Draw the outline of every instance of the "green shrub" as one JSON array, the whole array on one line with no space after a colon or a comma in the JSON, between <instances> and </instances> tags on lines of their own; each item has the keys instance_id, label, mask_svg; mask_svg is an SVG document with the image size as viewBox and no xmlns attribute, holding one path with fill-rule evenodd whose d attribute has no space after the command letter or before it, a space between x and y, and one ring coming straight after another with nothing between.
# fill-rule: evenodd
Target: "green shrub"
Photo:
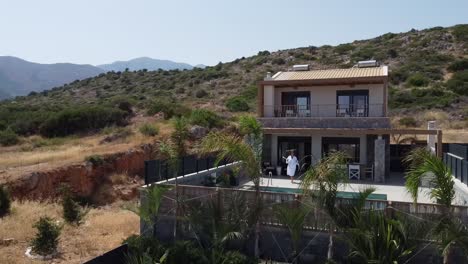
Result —
<instances>
[{"instance_id":1,"label":"green shrub","mask_svg":"<svg viewBox=\"0 0 468 264\"><path fill-rule=\"evenodd\" d=\"M273 64L280 65L284 65L286 63L284 59L282 58L274 58L272 61Z\"/></svg>"},{"instance_id":2,"label":"green shrub","mask_svg":"<svg viewBox=\"0 0 468 264\"><path fill-rule=\"evenodd\" d=\"M128 245L128 252L129 258L142 258L146 254L154 260L159 260L165 252L165 248L161 244L158 239L152 236L147 236L131 235L124 240L123 243Z\"/></svg>"},{"instance_id":3,"label":"green shrub","mask_svg":"<svg viewBox=\"0 0 468 264\"><path fill-rule=\"evenodd\" d=\"M176 241L170 249L170 254L169 254L165 263L172 264L188 263L195 264L203 264L210 263L206 256L201 248L188 241Z\"/></svg>"},{"instance_id":4,"label":"green shrub","mask_svg":"<svg viewBox=\"0 0 468 264\"><path fill-rule=\"evenodd\" d=\"M450 64L447 69L452 72L462 71L464 70L468 70L468 59L461 59L456 61L455 61Z\"/></svg>"},{"instance_id":5,"label":"green shrub","mask_svg":"<svg viewBox=\"0 0 468 264\"><path fill-rule=\"evenodd\" d=\"M7 189L2 185L0 185L0 218L10 213L11 207L11 198Z\"/></svg>"},{"instance_id":6,"label":"green shrub","mask_svg":"<svg viewBox=\"0 0 468 264\"><path fill-rule=\"evenodd\" d=\"M429 79L422 74L420 73L416 73L412 75L406 80L406 84L409 86L414 86L418 87L425 86L429 84Z\"/></svg>"},{"instance_id":7,"label":"green shrub","mask_svg":"<svg viewBox=\"0 0 468 264\"><path fill-rule=\"evenodd\" d=\"M468 41L468 25L466 24L460 24L462 25L457 25L453 27L453 35L455 36L456 40L461 41Z\"/></svg>"},{"instance_id":8,"label":"green shrub","mask_svg":"<svg viewBox=\"0 0 468 264\"><path fill-rule=\"evenodd\" d=\"M164 98L162 99L157 99L155 100L149 105L147 113L150 115L154 115L158 113L164 113L164 117L165 119L169 119L175 116L181 116L189 114L191 110L169 98Z\"/></svg>"},{"instance_id":9,"label":"green shrub","mask_svg":"<svg viewBox=\"0 0 468 264\"><path fill-rule=\"evenodd\" d=\"M125 125L128 117L128 113L119 109L97 106L90 107L81 107L71 108L61 111L47 119L41 126L40 131L42 135L49 137L65 136L80 132L87 132L93 130L102 128L113 125Z\"/></svg>"},{"instance_id":10,"label":"green shrub","mask_svg":"<svg viewBox=\"0 0 468 264\"><path fill-rule=\"evenodd\" d=\"M200 89L196 91L195 96L198 98L202 98L207 96L208 94L204 89Z\"/></svg>"},{"instance_id":11,"label":"green shrub","mask_svg":"<svg viewBox=\"0 0 468 264\"><path fill-rule=\"evenodd\" d=\"M349 52L350 51L354 50L354 48L355 48L353 44L349 43L345 44L341 44L337 46L336 46L334 50L339 54L344 54Z\"/></svg>"},{"instance_id":12,"label":"green shrub","mask_svg":"<svg viewBox=\"0 0 468 264\"><path fill-rule=\"evenodd\" d=\"M5 146L9 146L17 144L19 142L19 138L17 134L10 128L5 129L7 130L0 131L0 145Z\"/></svg>"},{"instance_id":13,"label":"green shrub","mask_svg":"<svg viewBox=\"0 0 468 264\"><path fill-rule=\"evenodd\" d=\"M249 110L249 106L247 102L244 98L239 96L235 96L228 99L226 103L226 107L230 110L228 111L235 112L247 111Z\"/></svg>"},{"instance_id":14,"label":"green shrub","mask_svg":"<svg viewBox=\"0 0 468 264\"><path fill-rule=\"evenodd\" d=\"M38 229L34 239L32 241L32 251L43 256L49 255L55 253L57 250L60 235L62 227L54 222L54 220L48 217L42 217L32 226Z\"/></svg>"},{"instance_id":15,"label":"green shrub","mask_svg":"<svg viewBox=\"0 0 468 264\"><path fill-rule=\"evenodd\" d=\"M63 217L66 222L70 224L74 224L79 225L84 217L86 215L87 211L82 209L80 205L75 199L72 194L70 189L67 187L63 187L62 190L62 201Z\"/></svg>"},{"instance_id":16,"label":"green shrub","mask_svg":"<svg viewBox=\"0 0 468 264\"><path fill-rule=\"evenodd\" d=\"M85 157L85 161L88 162L89 162L95 166L100 165L104 163L104 159L99 155L92 155Z\"/></svg>"},{"instance_id":17,"label":"green shrub","mask_svg":"<svg viewBox=\"0 0 468 264\"><path fill-rule=\"evenodd\" d=\"M463 95L468 95L468 70L463 70L465 71L461 71L454 73L450 80L448 80L446 84L448 89L449 89L458 94Z\"/></svg>"},{"instance_id":18,"label":"green shrub","mask_svg":"<svg viewBox=\"0 0 468 264\"><path fill-rule=\"evenodd\" d=\"M376 52L376 48L371 45L367 45L359 48L352 53L351 57L353 61L357 61L373 59L375 56Z\"/></svg>"},{"instance_id":19,"label":"green shrub","mask_svg":"<svg viewBox=\"0 0 468 264\"><path fill-rule=\"evenodd\" d=\"M205 109L196 109L192 111L190 118L190 123L194 125L198 125L204 127L210 128L217 127L221 126L223 122L221 118L215 113L209 110Z\"/></svg>"},{"instance_id":20,"label":"green shrub","mask_svg":"<svg viewBox=\"0 0 468 264\"><path fill-rule=\"evenodd\" d=\"M143 124L139 129L140 133L146 136L150 136L152 137L158 135L159 131L159 129L156 125L152 124Z\"/></svg>"},{"instance_id":21,"label":"green shrub","mask_svg":"<svg viewBox=\"0 0 468 264\"><path fill-rule=\"evenodd\" d=\"M403 126L410 127L416 127L417 125L417 120L412 117L402 117L404 118L399 119L399 124Z\"/></svg>"},{"instance_id":22,"label":"green shrub","mask_svg":"<svg viewBox=\"0 0 468 264\"><path fill-rule=\"evenodd\" d=\"M456 100L456 96L451 92L447 91L441 87L431 87L429 88L415 88L410 91L406 90L401 90L393 88L390 88L389 99L389 107L393 109L403 108L407 108L426 109L437 107L445 107L449 106Z\"/></svg>"},{"instance_id":23,"label":"green shrub","mask_svg":"<svg viewBox=\"0 0 468 264\"><path fill-rule=\"evenodd\" d=\"M252 85L247 87L241 92L241 96L248 101L252 101L257 98L258 92L258 88L256 85Z\"/></svg>"}]
</instances>

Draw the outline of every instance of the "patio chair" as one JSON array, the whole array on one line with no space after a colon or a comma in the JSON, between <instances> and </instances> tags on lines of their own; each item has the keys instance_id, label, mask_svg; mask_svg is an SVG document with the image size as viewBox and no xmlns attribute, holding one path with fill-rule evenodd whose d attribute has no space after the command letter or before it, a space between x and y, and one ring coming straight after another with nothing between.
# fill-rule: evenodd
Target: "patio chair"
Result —
<instances>
[{"instance_id":1,"label":"patio chair","mask_svg":"<svg viewBox=\"0 0 468 264\"><path fill-rule=\"evenodd\" d=\"M338 110L337 108L337 116L340 117L345 117L347 114L347 109L343 108L339 108Z\"/></svg>"},{"instance_id":2,"label":"patio chair","mask_svg":"<svg viewBox=\"0 0 468 264\"><path fill-rule=\"evenodd\" d=\"M370 166L366 166L364 170L365 174L365 176L367 179L369 174L370 176L370 178L373 182L374 178L374 167L372 163Z\"/></svg>"},{"instance_id":3,"label":"patio chair","mask_svg":"<svg viewBox=\"0 0 468 264\"><path fill-rule=\"evenodd\" d=\"M365 109L361 108L356 110L358 118L359 117L364 117L365 115Z\"/></svg>"},{"instance_id":4,"label":"patio chair","mask_svg":"<svg viewBox=\"0 0 468 264\"><path fill-rule=\"evenodd\" d=\"M360 180L360 165L356 164L350 164L348 167L348 171L349 179L351 180L355 179L356 180Z\"/></svg>"},{"instance_id":5,"label":"patio chair","mask_svg":"<svg viewBox=\"0 0 468 264\"><path fill-rule=\"evenodd\" d=\"M290 109L288 109L284 112L286 112L286 117L294 117L294 111Z\"/></svg>"}]
</instances>

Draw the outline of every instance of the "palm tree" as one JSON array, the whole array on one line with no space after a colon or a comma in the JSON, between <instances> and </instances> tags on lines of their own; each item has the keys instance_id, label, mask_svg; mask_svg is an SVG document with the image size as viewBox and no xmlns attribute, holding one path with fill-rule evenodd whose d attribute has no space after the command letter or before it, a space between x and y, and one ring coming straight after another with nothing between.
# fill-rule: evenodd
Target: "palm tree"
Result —
<instances>
[{"instance_id":1,"label":"palm tree","mask_svg":"<svg viewBox=\"0 0 468 264\"><path fill-rule=\"evenodd\" d=\"M350 247L350 252L348 256L353 262L360 263L391 264L396 263L404 257L412 253L412 249L409 245L405 228L400 221L388 218L383 212L371 210L366 213L365 217L360 219L356 227L347 229L345 235L345 239Z\"/></svg>"},{"instance_id":2,"label":"palm tree","mask_svg":"<svg viewBox=\"0 0 468 264\"><path fill-rule=\"evenodd\" d=\"M428 192L429 197L435 200L438 204L443 205L441 215L438 222L435 227L433 235L439 240L444 258L444 263L450 263L452 258L453 252L457 246L462 248L468 251L468 231L461 221L454 216L450 210L455 193L453 177L451 171L442 160L434 155L429 151L422 148L413 150L404 160L411 165L406 175L406 181L405 185L408 191L412 196L415 203L417 202L419 187L421 178L425 176L431 176L431 188Z\"/></svg>"},{"instance_id":3,"label":"palm tree","mask_svg":"<svg viewBox=\"0 0 468 264\"><path fill-rule=\"evenodd\" d=\"M276 216L281 223L287 227L290 233L292 242L293 251L292 255L293 263L295 263L299 253L299 247L303 229L304 222L310 210L302 206L292 207L283 204L279 204L274 207L274 211Z\"/></svg>"},{"instance_id":4,"label":"palm tree","mask_svg":"<svg viewBox=\"0 0 468 264\"><path fill-rule=\"evenodd\" d=\"M417 201L421 179L426 176L433 176L430 182L432 186L428 194L429 194L430 198L435 199L437 203L443 205L448 209L449 209L455 196L454 183L451 171L440 158L434 155L429 151L423 148L418 148L411 151L404 161L409 164L410 167L405 176L406 180L405 185L407 190L411 195L415 204Z\"/></svg>"},{"instance_id":5,"label":"palm tree","mask_svg":"<svg viewBox=\"0 0 468 264\"><path fill-rule=\"evenodd\" d=\"M189 204L187 217L191 224L191 229L194 233L197 240L204 250L207 257L210 261L210 263L222 263L226 252L226 244L230 241L243 238L242 234L237 223L232 223L224 219L224 214L223 210L227 208L221 208L216 199L212 199L206 202L194 202ZM226 209L230 210L231 208Z\"/></svg>"},{"instance_id":6,"label":"palm tree","mask_svg":"<svg viewBox=\"0 0 468 264\"><path fill-rule=\"evenodd\" d=\"M440 242L440 246L442 253L444 257L443 263L445 264L454 263L453 258L454 250L457 248L464 250L465 256L468 256L468 229L459 218L453 217L444 217L438 224L436 227L435 233Z\"/></svg>"},{"instance_id":7,"label":"palm tree","mask_svg":"<svg viewBox=\"0 0 468 264\"><path fill-rule=\"evenodd\" d=\"M255 224L255 230L254 234L255 240L255 256L259 257L258 241L259 243L259 218L262 206L262 202L260 198L260 182L262 174L262 168L261 163L262 159L262 133L261 126L253 116L241 116L239 121L241 136L219 132L211 132L203 139L200 145L200 154L217 153L216 165L223 160L227 160L231 162L241 162L243 171L250 179L253 182L255 191L255 199L252 211L256 213L252 215L251 221Z\"/></svg>"},{"instance_id":8,"label":"palm tree","mask_svg":"<svg viewBox=\"0 0 468 264\"><path fill-rule=\"evenodd\" d=\"M317 200L319 207L325 210L332 220L329 223L328 230L329 228L329 241L327 257L328 260L332 260L333 256L333 248L334 224L332 223L333 219L336 219L337 213L335 205L339 184L347 181L345 165L346 161L346 157L344 153L340 152L334 152L323 158L315 165L310 167L305 173L302 180L301 185L303 192L306 196L310 195Z\"/></svg>"},{"instance_id":9,"label":"palm tree","mask_svg":"<svg viewBox=\"0 0 468 264\"><path fill-rule=\"evenodd\" d=\"M157 217L162 201L163 196L170 188L166 186L158 185L149 186L143 190L143 196L144 198L142 202L139 207L135 209L130 209L134 212L139 215L143 222L151 226L152 230L153 238L156 234L156 229Z\"/></svg>"}]
</instances>

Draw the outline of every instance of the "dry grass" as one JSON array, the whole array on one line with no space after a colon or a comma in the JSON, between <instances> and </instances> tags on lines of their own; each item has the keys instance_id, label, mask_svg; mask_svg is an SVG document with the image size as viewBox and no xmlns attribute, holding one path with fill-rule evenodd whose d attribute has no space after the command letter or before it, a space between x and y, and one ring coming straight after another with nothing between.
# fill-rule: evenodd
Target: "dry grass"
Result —
<instances>
[{"instance_id":1,"label":"dry grass","mask_svg":"<svg viewBox=\"0 0 468 264\"><path fill-rule=\"evenodd\" d=\"M57 258L49 262L58 263L82 263L111 249L121 244L122 240L131 235L139 232L139 217L132 212L121 209L117 203L100 209L91 209L85 219L85 223L78 227L65 225L60 239L59 248L61 255ZM0 263L46 263L42 261L32 260L24 256L24 253L34 235L35 230L31 225L41 217L46 215L61 221L61 205L50 203L26 202L23 203L13 202L13 213L0 220L0 240L11 238L15 240L9 245L0 245Z\"/></svg>"},{"instance_id":2,"label":"dry grass","mask_svg":"<svg viewBox=\"0 0 468 264\"><path fill-rule=\"evenodd\" d=\"M56 145L34 148L30 146L32 140L25 140L24 144L12 147L0 147L0 183L13 180L19 176L36 171L43 170L48 170L59 167L78 162L83 162L84 158L91 155L102 155L124 151L144 143L153 142L157 137L147 137L136 131L139 124L133 124L130 128L134 133L126 138L120 139L113 142L101 144L102 139L107 136L100 134L78 138L71 138L66 140L60 145ZM168 135L172 129L169 122L158 122L158 127L160 127L160 133L158 137L163 137Z\"/></svg>"}]
</instances>

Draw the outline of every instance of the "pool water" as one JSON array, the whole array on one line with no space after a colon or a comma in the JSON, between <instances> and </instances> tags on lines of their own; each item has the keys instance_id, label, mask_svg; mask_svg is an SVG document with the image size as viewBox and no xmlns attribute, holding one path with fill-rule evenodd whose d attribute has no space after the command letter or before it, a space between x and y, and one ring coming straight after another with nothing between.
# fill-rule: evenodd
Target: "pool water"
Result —
<instances>
[{"instance_id":1,"label":"pool water","mask_svg":"<svg viewBox=\"0 0 468 264\"><path fill-rule=\"evenodd\" d=\"M274 192L285 193L294 193L298 194L302 193L302 189L296 188L276 187L260 187L261 192L262 191ZM355 192L348 192L342 191L337 193L337 198L342 198L353 199L358 197L359 193ZM373 193L368 196L368 200L387 200L387 196L388 195L384 194Z\"/></svg>"}]
</instances>

